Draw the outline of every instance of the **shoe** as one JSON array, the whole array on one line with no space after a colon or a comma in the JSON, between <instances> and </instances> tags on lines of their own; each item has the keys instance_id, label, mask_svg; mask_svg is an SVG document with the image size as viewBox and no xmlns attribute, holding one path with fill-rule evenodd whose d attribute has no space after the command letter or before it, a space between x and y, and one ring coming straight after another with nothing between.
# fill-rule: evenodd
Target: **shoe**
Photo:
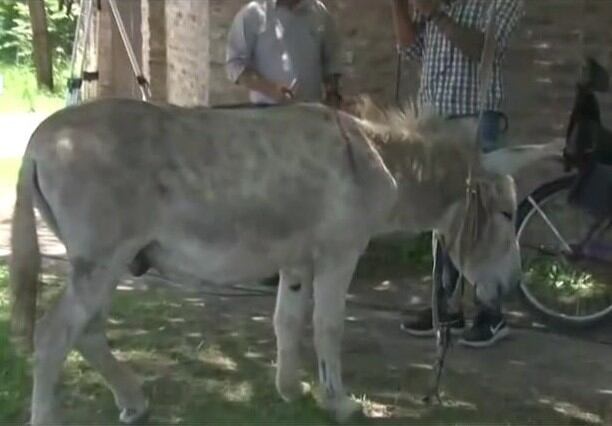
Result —
<instances>
[{"instance_id":1,"label":"shoe","mask_svg":"<svg viewBox=\"0 0 612 426\"><path fill-rule=\"evenodd\" d=\"M433 327L433 313L431 307L420 312L415 320L401 322L400 329L413 336L420 337L431 337L435 336L435 331ZM443 315L440 317L440 321L450 324L451 329L451 333L455 335L463 333L465 326L465 320L462 312L459 313Z\"/></svg>"},{"instance_id":2,"label":"shoe","mask_svg":"<svg viewBox=\"0 0 612 426\"><path fill-rule=\"evenodd\" d=\"M477 315L472 326L464 332L462 337L458 340L460 345L475 348L481 348L488 347L500 340L508 336L510 331L504 318L499 314L492 314L485 311L481 311Z\"/></svg>"}]
</instances>

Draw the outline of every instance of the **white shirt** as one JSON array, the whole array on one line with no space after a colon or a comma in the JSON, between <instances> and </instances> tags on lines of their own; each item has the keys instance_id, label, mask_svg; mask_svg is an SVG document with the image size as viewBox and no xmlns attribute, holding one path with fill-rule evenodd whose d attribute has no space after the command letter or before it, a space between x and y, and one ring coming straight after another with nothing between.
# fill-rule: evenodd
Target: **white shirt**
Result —
<instances>
[{"instance_id":1,"label":"white shirt","mask_svg":"<svg viewBox=\"0 0 612 426\"><path fill-rule=\"evenodd\" d=\"M302 0L292 9L282 6L278 6L276 0L254 0L245 5L236 15L229 31L226 54L226 69L229 79L236 82L246 68L252 69L268 80L290 87L295 80L296 101L319 101L323 99L323 83L326 78L334 74L341 74L341 67L339 37L331 15L323 3L317 0ZM275 101L258 92L251 91L250 98L253 103L275 103Z\"/></svg>"}]
</instances>

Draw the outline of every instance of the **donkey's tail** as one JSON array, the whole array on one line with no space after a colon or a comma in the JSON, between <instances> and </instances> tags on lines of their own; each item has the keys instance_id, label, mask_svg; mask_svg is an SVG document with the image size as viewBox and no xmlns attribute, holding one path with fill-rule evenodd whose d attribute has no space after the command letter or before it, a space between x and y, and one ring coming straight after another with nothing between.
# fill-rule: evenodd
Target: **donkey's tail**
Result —
<instances>
[{"instance_id":1,"label":"donkey's tail","mask_svg":"<svg viewBox=\"0 0 612 426\"><path fill-rule=\"evenodd\" d=\"M11 328L13 336L19 344L24 344L27 350L31 350L33 346L34 327L36 319L36 306L39 274L41 266L41 256L38 243L36 228L36 220L34 210L34 193L36 189L36 176L35 163L25 156L19 174L16 193L16 200L12 219L11 238L11 255L9 267L11 296Z\"/></svg>"}]
</instances>

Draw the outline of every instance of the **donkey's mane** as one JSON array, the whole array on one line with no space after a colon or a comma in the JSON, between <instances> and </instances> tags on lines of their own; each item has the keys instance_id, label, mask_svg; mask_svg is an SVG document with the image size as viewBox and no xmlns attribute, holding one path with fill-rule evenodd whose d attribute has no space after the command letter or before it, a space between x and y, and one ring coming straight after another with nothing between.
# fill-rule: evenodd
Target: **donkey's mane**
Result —
<instances>
[{"instance_id":1,"label":"donkey's mane","mask_svg":"<svg viewBox=\"0 0 612 426\"><path fill-rule=\"evenodd\" d=\"M381 109L368 97L360 97L356 103L354 111L359 126L364 134L376 147L382 153L391 169L401 169L403 173L409 170L418 180L428 181L433 186L460 185L456 188L462 192L469 169L475 174L481 174L482 170L478 151L475 146L475 129L459 121L447 120L430 110L425 109L419 110L413 105L408 105L402 110L395 108Z\"/></svg>"},{"instance_id":2,"label":"donkey's mane","mask_svg":"<svg viewBox=\"0 0 612 426\"><path fill-rule=\"evenodd\" d=\"M364 133L381 149L388 144L401 144L408 154L412 145L415 151L424 150L429 158L435 157L437 162L452 168L456 166L470 164L478 168L479 163L478 152L475 146L475 134L476 128L472 128L464 123L447 120L432 110L424 108L420 110L413 104L408 104L402 109L393 107L385 109L379 108L368 96L362 96L356 101L355 112Z\"/></svg>"},{"instance_id":3,"label":"donkey's mane","mask_svg":"<svg viewBox=\"0 0 612 426\"><path fill-rule=\"evenodd\" d=\"M461 251L469 252L481 236L482 222L491 214L491 200L483 195L483 187L490 178L489 174L481 168L480 157L475 145L476 141L475 129L462 123L444 119L433 111L425 109L419 110L411 104L402 109L396 108L382 109L377 106L367 97L361 97L354 108L360 127L364 133L380 151L386 152L387 162L391 169L400 170L402 175L413 181L417 179L420 195L416 199L426 199L428 195L434 194L441 199L447 199L441 203L447 206L451 200L466 196L469 189L469 206L461 231ZM467 187L467 177L471 171L472 183Z\"/></svg>"}]
</instances>

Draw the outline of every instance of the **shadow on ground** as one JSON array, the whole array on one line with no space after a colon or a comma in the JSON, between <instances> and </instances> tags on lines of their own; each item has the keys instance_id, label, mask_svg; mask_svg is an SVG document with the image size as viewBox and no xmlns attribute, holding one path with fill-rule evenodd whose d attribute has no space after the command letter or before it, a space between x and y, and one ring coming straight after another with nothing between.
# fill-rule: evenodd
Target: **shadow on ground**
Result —
<instances>
[{"instance_id":1,"label":"shadow on ground","mask_svg":"<svg viewBox=\"0 0 612 426\"><path fill-rule=\"evenodd\" d=\"M398 329L399 313L387 307L402 304L397 300L400 294L405 295L407 284L426 280L419 277L382 280L377 271L374 281L362 269L351 289L343 356L346 384L355 397L363 399L367 416L350 423L404 425L409 424L506 425L549 424L562 425L605 424L612 384L612 349L607 345L575 340L565 336L528 330L516 330L513 338L483 352L453 347L444 379L445 406L428 407L420 401L429 383L434 352L433 341L407 338ZM117 356L130 364L141 377L152 408L149 424L332 424L331 420L316 405L311 396L291 405L282 402L273 387L275 342L271 322L274 300L273 294L262 293L256 296L222 295L213 291L184 292L160 286L159 280L146 279L123 283L117 292L109 325L109 338ZM99 375L90 369L78 355L72 353L67 364L60 393L68 424L116 424L117 415L111 394L106 389ZM55 294L64 275L65 262L46 263L44 304ZM304 380L314 384L314 352L309 329L304 347ZM27 403L24 399L22 411L12 420L25 420ZM426 291L418 286L412 297Z\"/></svg>"}]
</instances>

